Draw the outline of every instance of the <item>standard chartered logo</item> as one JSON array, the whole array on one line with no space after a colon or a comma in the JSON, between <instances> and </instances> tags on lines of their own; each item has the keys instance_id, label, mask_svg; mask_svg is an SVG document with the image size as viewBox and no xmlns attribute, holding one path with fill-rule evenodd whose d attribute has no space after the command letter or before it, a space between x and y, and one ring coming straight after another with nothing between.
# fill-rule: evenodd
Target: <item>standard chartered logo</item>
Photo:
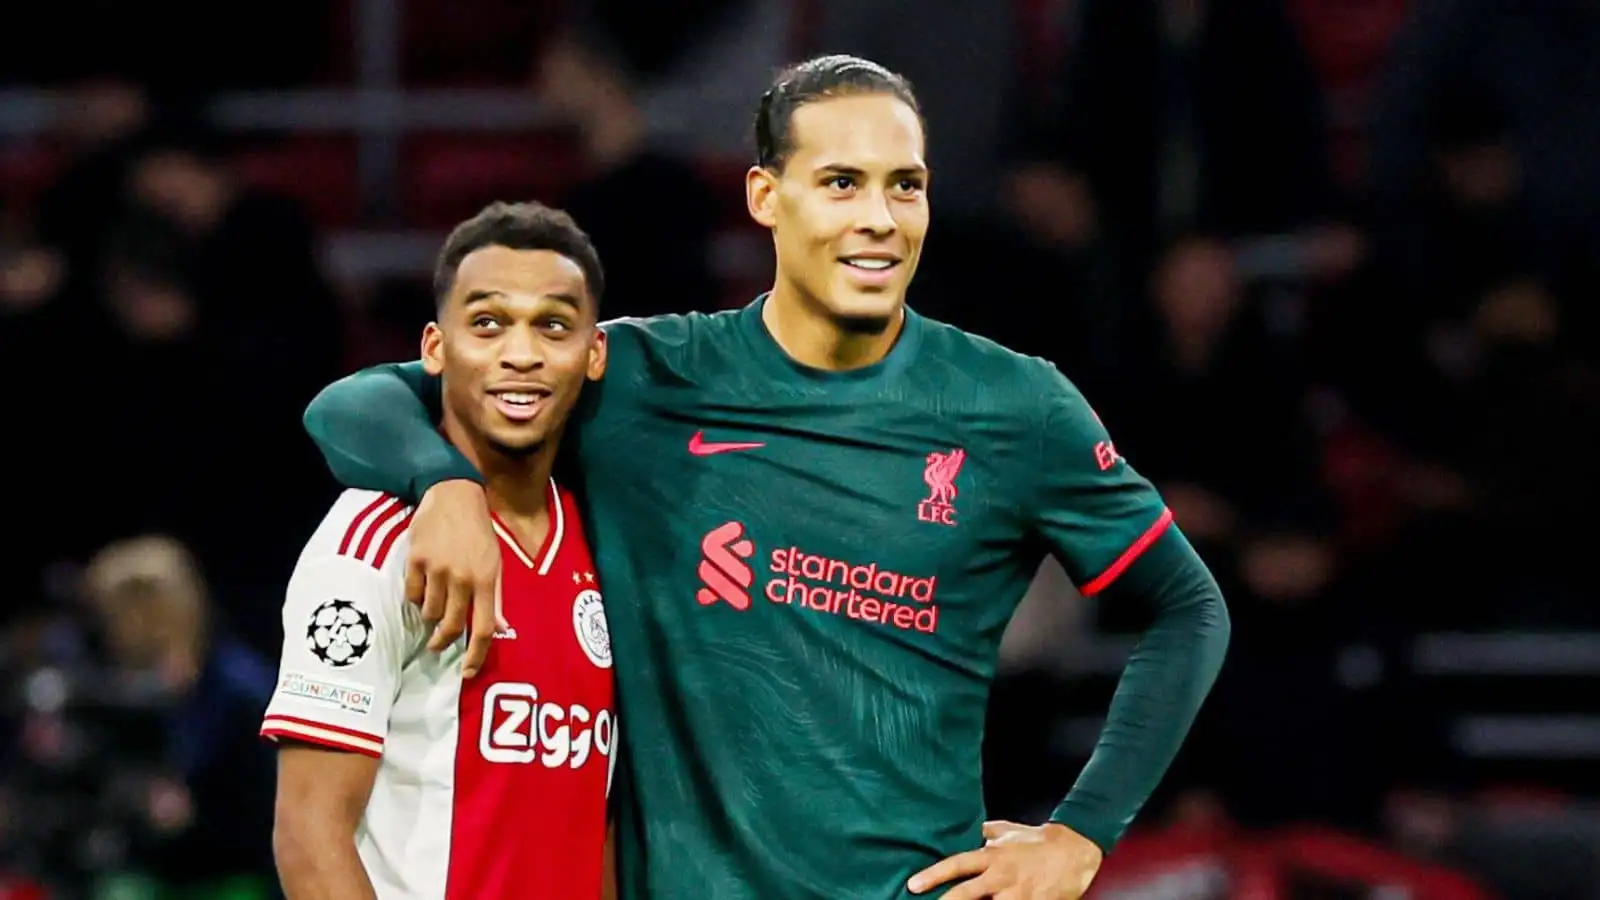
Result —
<instances>
[{"instance_id":1,"label":"standard chartered logo","mask_svg":"<svg viewBox=\"0 0 1600 900\"><path fill-rule=\"evenodd\" d=\"M702 607L725 603L739 612L750 609L753 597L764 597L772 604L900 629L934 634L938 626L938 575L919 576L898 571L878 562L863 563L807 551L795 545L773 547L757 565L766 571L751 566L758 549L742 522L729 521L703 535L697 571L700 585L695 598ZM953 487L941 496L955 496Z\"/></svg>"},{"instance_id":2,"label":"standard chartered logo","mask_svg":"<svg viewBox=\"0 0 1600 900\"><path fill-rule=\"evenodd\" d=\"M540 700L537 688L529 683L502 682L490 686L485 693L479 744L480 753L488 762L522 764L538 763L550 768L581 768L592 756L608 757L613 746L614 716L608 709L591 710L580 704L565 705Z\"/></svg>"}]
</instances>

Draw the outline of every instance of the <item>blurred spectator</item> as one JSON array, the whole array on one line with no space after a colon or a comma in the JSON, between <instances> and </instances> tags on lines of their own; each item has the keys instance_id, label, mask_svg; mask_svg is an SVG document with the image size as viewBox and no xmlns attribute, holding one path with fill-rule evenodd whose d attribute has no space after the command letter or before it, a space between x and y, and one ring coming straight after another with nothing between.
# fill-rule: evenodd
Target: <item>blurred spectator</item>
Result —
<instances>
[{"instance_id":1,"label":"blurred spectator","mask_svg":"<svg viewBox=\"0 0 1600 900\"><path fill-rule=\"evenodd\" d=\"M105 633L114 682L145 692L156 716L145 724L159 729L160 758L142 761L152 767L144 790L149 826L142 868L169 888L248 881L230 890L229 897L268 896L275 890L270 840L274 756L255 735L259 718L273 687L274 674L269 663L237 640L218 616L196 562L185 547L168 538L146 537L109 545L90 563L86 576L88 597Z\"/></svg>"},{"instance_id":2,"label":"blurred spectator","mask_svg":"<svg viewBox=\"0 0 1600 900\"><path fill-rule=\"evenodd\" d=\"M162 529L182 536L242 593L240 614L250 611L268 628L273 598L330 487L314 449L282 423L294 421L316 390L341 371L342 323L318 259L310 224L296 205L240 184L224 157L198 138L162 139L145 144L131 169L100 285L116 332L105 362L116 370L121 391L163 399L156 406L115 405L102 420L78 425L122 435L160 435L160 440L123 442L119 463L140 474L120 485L121 502L106 515L119 531ZM256 488L233 460L241 453L270 467L271 502L249 504L252 529L228 528L218 497L248 498ZM216 447L198 456L174 450Z\"/></svg>"},{"instance_id":3,"label":"blurred spectator","mask_svg":"<svg viewBox=\"0 0 1600 900\"><path fill-rule=\"evenodd\" d=\"M1466 224L1490 212L1506 223L1496 236L1536 278L1545 282L1581 332L1569 336L1592 355L1597 349L1593 293L1600 250L1600 161L1590 149L1600 144L1600 40L1600 8L1588 0L1441 0L1416 4L1412 18L1392 52L1386 79L1374 111L1372 178L1389 242L1412 272L1426 278L1443 270L1429 261L1470 262L1432 241L1426 218L1435 209L1427 194L1440 183L1462 202Z\"/></svg>"},{"instance_id":4,"label":"blurred spectator","mask_svg":"<svg viewBox=\"0 0 1600 900\"><path fill-rule=\"evenodd\" d=\"M605 317L638 316L718 308L720 299L710 266L716 210L709 190L690 161L650 145L643 116L634 98L632 79L620 56L607 52L597 36L570 31L552 43L542 57L536 83L537 97L578 133L587 173L567 194L563 205L589 233L605 262L607 290L603 303Z\"/></svg>"},{"instance_id":5,"label":"blurred spectator","mask_svg":"<svg viewBox=\"0 0 1600 900\"><path fill-rule=\"evenodd\" d=\"M1146 273L1160 267L1158 252L1181 234L1200 233L1231 238L1296 230L1333 215L1321 100L1304 51L1282 5L1268 0L1081 0L1072 43L1061 64L1058 105L1039 114L1026 150L1032 162L1012 176L1006 188L1009 207L1033 232L1061 244L1081 245L1093 240L1111 273L1093 318L1105 340L1120 343L1128 327L1118 304L1138 293Z\"/></svg>"},{"instance_id":6,"label":"blurred spectator","mask_svg":"<svg viewBox=\"0 0 1600 900\"><path fill-rule=\"evenodd\" d=\"M144 537L107 546L91 563L83 580L90 618L83 633L59 616L46 616L13 633L7 657L9 713L15 723L6 790L12 826L1 835L14 865L46 876L62 900L93 895L112 884L145 884L150 896L171 896L173 891L198 891L192 897L274 897L270 848L273 756L255 737L256 724L274 682L270 665L233 638L214 612L205 582L186 548L167 537Z\"/></svg>"}]
</instances>

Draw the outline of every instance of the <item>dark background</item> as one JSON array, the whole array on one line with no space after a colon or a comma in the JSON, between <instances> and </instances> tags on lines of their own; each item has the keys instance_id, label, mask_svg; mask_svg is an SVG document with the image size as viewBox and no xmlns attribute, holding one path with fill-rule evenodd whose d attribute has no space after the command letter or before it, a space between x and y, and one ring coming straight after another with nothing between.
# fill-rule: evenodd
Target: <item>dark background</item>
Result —
<instances>
[{"instance_id":1,"label":"dark background","mask_svg":"<svg viewBox=\"0 0 1600 900\"><path fill-rule=\"evenodd\" d=\"M9 366L4 603L0 603L0 897L271 897L271 754L253 735L273 677L281 586L334 489L297 420L318 387L360 365L415 355L433 253L447 228L491 199L535 198L569 208L594 235L612 276L608 315L738 305L771 283L770 245L742 211L748 116L775 65L816 51L860 52L912 77L928 113L936 222L911 302L923 311L1054 361L1087 392L1126 456L1156 483L1227 589L1236 629L1227 667L1179 763L1099 883L1104 898L1594 897L1600 888L1599 767L1600 606L1589 578L1600 379L1595 301L1600 237L1600 10L1597 0L603 0L282 0L269 4L62 0L7 9L0 27L0 356ZM1048 564L1007 639L990 732L991 813L1031 821L1048 813L1086 758L1123 657L1147 611L1085 603Z\"/></svg>"}]
</instances>

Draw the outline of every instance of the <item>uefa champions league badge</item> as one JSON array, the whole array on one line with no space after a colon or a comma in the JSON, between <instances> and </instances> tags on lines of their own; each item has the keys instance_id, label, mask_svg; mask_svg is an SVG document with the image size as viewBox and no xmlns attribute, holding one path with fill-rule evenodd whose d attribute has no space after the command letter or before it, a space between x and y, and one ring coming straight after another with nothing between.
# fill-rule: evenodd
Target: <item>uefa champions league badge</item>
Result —
<instances>
[{"instance_id":1,"label":"uefa champions league badge","mask_svg":"<svg viewBox=\"0 0 1600 900\"><path fill-rule=\"evenodd\" d=\"M306 629L306 646L318 660L332 668L345 668L356 664L367 654L374 639L371 620L365 610L352 601L335 598L323 602L312 613Z\"/></svg>"},{"instance_id":2,"label":"uefa champions league badge","mask_svg":"<svg viewBox=\"0 0 1600 900\"><path fill-rule=\"evenodd\" d=\"M576 596L573 611L573 622L578 641L587 656L598 668L609 668L612 663L611 642L601 594L594 589L586 589Z\"/></svg>"}]
</instances>

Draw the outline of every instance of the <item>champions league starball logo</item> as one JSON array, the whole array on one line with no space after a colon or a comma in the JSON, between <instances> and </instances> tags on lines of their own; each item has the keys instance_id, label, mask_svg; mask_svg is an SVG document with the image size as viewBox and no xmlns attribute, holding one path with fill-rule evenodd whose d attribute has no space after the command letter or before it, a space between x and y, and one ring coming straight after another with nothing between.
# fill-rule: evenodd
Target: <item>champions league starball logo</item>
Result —
<instances>
[{"instance_id":1,"label":"champions league starball logo","mask_svg":"<svg viewBox=\"0 0 1600 900\"><path fill-rule=\"evenodd\" d=\"M336 598L325 601L315 609L307 626L306 639L308 649L323 663L334 668L344 668L359 662L370 649L373 639L371 620L365 611L350 601Z\"/></svg>"}]
</instances>

